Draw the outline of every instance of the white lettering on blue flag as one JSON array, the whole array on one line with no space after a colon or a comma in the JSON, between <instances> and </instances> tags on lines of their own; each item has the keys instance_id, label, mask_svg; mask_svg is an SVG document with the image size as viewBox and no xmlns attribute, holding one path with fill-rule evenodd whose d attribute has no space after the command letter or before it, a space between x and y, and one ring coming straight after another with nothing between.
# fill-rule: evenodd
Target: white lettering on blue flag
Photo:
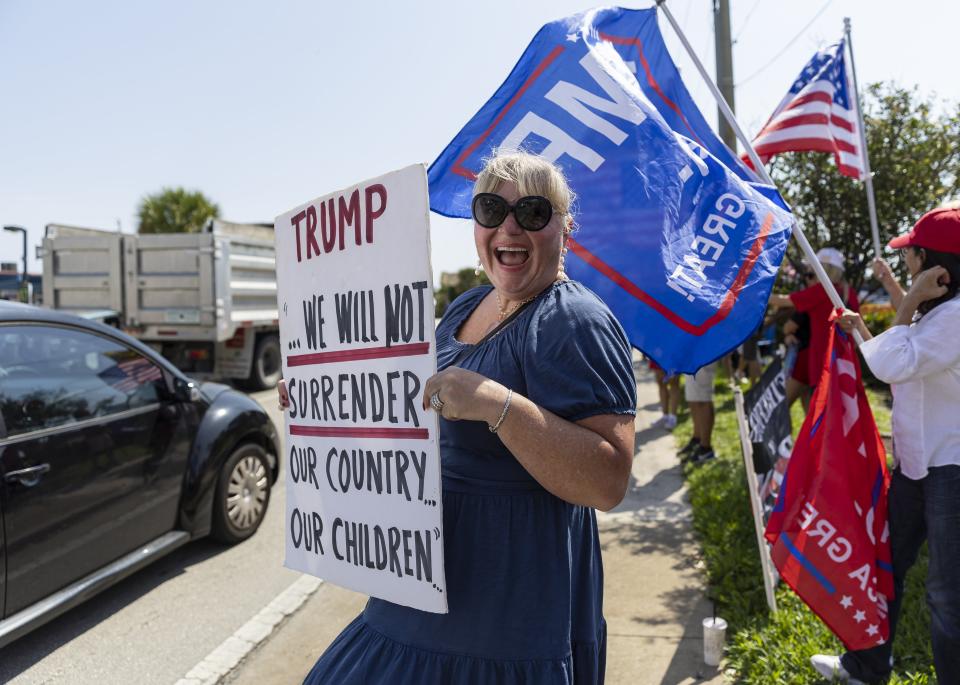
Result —
<instances>
[{"instance_id":1,"label":"white lettering on blue flag","mask_svg":"<svg viewBox=\"0 0 960 685\"><path fill-rule=\"evenodd\" d=\"M607 100L566 81L560 81L545 95L546 99L556 104L593 130L598 131L619 147L627 138L628 134L594 113L584 105L616 116L635 125L642 123L646 118L645 114L627 94L625 90L604 72L598 63L594 52L590 51L580 61L580 65L609 96L612 100Z\"/></svg>"},{"instance_id":2,"label":"white lettering on blue flag","mask_svg":"<svg viewBox=\"0 0 960 685\"><path fill-rule=\"evenodd\" d=\"M577 141L562 129L533 112L527 112L521 120L507 136L500 145L500 149L509 150L523 149L525 142L532 133L544 138L549 141L548 145L539 154L552 162L557 161L564 153L580 162L592 171L596 171L605 160L596 151Z\"/></svg>"}]
</instances>

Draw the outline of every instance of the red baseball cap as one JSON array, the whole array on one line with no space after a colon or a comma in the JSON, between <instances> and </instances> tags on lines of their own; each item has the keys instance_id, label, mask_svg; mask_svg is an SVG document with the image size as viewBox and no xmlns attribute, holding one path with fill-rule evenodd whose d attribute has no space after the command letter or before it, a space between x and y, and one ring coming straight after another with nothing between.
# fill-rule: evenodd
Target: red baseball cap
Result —
<instances>
[{"instance_id":1,"label":"red baseball cap","mask_svg":"<svg viewBox=\"0 0 960 685\"><path fill-rule=\"evenodd\" d=\"M928 212L921 217L909 232L895 238L888 243L889 248L897 249L909 246L919 247L941 252L960 254L960 206L951 206L938 208Z\"/></svg>"}]
</instances>

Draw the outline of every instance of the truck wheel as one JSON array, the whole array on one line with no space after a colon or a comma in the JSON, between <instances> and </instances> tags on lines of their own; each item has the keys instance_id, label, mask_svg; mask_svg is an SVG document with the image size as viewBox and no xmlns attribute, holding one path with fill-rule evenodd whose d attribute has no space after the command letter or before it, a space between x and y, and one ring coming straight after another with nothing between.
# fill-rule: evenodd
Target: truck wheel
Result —
<instances>
[{"instance_id":1,"label":"truck wheel","mask_svg":"<svg viewBox=\"0 0 960 685\"><path fill-rule=\"evenodd\" d=\"M250 375L246 385L253 390L262 390L275 387L281 376L282 370L281 349L278 335L271 334L260 337L256 343Z\"/></svg>"},{"instance_id":2,"label":"truck wheel","mask_svg":"<svg viewBox=\"0 0 960 685\"><path fill-rule=\"evenodd\" d=\"M237 448L226 461L220 471L214 501L212 536L216 539L227 544L235 544L250 537L257 529L265 516L269 502L271 486L270 469L266 453L259 445L248 443Z\"/></svg>"}]
</instances>

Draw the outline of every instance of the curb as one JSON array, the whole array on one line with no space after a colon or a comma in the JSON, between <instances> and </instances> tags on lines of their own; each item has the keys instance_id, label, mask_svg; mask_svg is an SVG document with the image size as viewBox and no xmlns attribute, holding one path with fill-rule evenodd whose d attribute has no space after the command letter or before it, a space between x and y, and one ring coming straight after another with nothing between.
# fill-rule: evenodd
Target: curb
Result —
<instances>
[{"instance_id":1,"label":"curb","mask_svg":"<svg viewBox=\"0 0 960 685\"><path fill-rule=\"evenodd\" d=\"M321 579L306 575L303 575L275 598L271 602L190 670L184 677L177 681L176 685L216 685L240 664L242 660L269 637L283 621L299 609L302 604L324 583Z\"/></svg>"}]
</instances>

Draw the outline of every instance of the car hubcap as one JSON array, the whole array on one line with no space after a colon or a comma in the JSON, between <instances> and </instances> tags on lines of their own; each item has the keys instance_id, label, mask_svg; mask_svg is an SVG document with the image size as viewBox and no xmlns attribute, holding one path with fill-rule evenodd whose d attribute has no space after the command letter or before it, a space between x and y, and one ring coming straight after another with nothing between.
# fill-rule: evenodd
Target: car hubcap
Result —
<instances>
[{"instance_id":1,"label":"car hubcap","mask_svg":"<svg viewBox=\"0 0 960 685\"><path fill-rule=\"evenodd\" d=\"M246 456L238 462L231 473L227 490L226 508L229 519L234 526L240 529L248 529L258 523L264 511L269 482L267 472L261 460L253 456Z\"/></svg>"}]
</instances>

